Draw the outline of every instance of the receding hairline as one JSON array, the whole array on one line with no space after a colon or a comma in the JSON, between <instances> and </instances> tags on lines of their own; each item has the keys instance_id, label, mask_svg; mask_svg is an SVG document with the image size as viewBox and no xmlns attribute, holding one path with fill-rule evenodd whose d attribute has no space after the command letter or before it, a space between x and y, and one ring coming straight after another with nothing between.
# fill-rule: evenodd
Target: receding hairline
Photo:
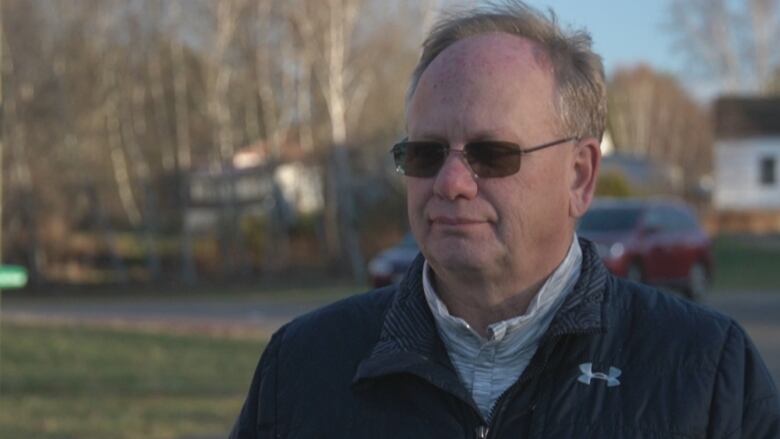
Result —
<instances>
[{"instance_id":1,"label":"receding hairline","mask_svg":"<svg viewBox=\"0 0 780 439\"><path fill-rule=\"evenodd\" d=\"M462 40L490 33L502 33L529 41L535 45L536 63L551 74L555 91L554 105L558 110L562 125L579 137L602 137L606 123L606 86L602 58L592 50L592 38L586 29L561 25L553 9L547 9L546 14L520 0L503 0L499 2L488 1L479 6L453 9L443 14L430 31L423 44L423 51L411 77L405 98L407 113L410 102L418 87L421 77L441 54Z\"/></svg>"},{"instance_id":2,"label":"receding hairline","mask_svg":"<svg viewBox=\"0 0 780 439\"><path fill-rule=\"evenodd\" d=\"M466 36L449 45L436 55L425 67L410 87L406 102L409 104L419 85L430 69L440 63L447 55L452 56L452 51L460 51L463 55L468 50L476 50L472 47L467 50L466 45L476 44L475 40L501 38L505 40L508 45L504 47L504 51L496 56L507 55L514 62L520 60L516 56L526 49L535 67L550 75L554 86L556 85L555 68L550 52L542 43L523 36L499 30ZM485 58L484 52L478 52L472 56ZM488 40L487 44L492 43Z\"/></svg>"},{"instance_id":3,"label":"receding hairline","mask_svg":"<svg viewBox=\"0 0 780 439\"><path fill-rule=\"evenodd\" d=\"M423 83L428 81L430 75L448 75L445 70L453 68L446 63L457 62L458 57L470 59L485 60L492 56L490 63L504 61L505 65L499 68L515 70L522 65L536 69L542 75L548 77L551 96L550 104L555 106L555 98L558 85L555 73L555 66L547 49L539 42L523 36L499 30L466 36L453 42L436 55L419 74L414 89L410 89L406 102L406 115L408 116L417 91ZM496 41L499 37L504 45L501 52L489 54L479 49L492 49L496 47ZM478 63L467 66L464 70L477 69L489 63ZM462 74L460 70L452 75ZM481 43L483 47L473 46ZM408 131L408 119L405 124ZM484 40L481 42L475 40Z\"/></svg>"}]
</instances>

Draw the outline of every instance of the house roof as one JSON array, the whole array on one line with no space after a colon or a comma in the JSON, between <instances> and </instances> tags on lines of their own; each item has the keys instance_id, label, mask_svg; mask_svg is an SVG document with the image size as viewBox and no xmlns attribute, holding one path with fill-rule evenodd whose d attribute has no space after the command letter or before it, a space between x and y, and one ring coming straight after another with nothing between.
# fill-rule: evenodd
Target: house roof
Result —
<instances>
[{"instance_id":1,"label":"house roof","mask_svg":"<svg viewBox=\"0 0 780 439\"><path fill-rule=\"evenodd\" d=\"M714 111L716 138L721 139L731 139L758 136L780 136L780 97L751 97L725 96L717 99L714 106Z\"/></svg>"}]
</instances>

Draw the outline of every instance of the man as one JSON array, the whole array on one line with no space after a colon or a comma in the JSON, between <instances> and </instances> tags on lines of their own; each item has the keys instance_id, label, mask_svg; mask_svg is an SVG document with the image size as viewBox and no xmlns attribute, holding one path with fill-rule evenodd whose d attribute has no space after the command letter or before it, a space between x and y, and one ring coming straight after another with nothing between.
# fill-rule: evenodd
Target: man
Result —
<instances>
[{"instance_id":1,"label":"man","mask_svg":"<svg viewBox=\"0 0 780 439\"><path fill-rule=\"evenodd\" d=\"M401 284L353 297L297 319L274 334L260 361L248 396L231 438L486 438L727 438L780 438L780 411L777 390L753 345L740 327L727 317L645 287L611 277L601 263L592 244L575 236L575 223L591 203L600 159L599 145L606 118L604 74L600 58L590 51L590 38L583 32L565 33L550 19L520 2L484 7L442 20L426 41L422 57L413 77L407 104L407 138L392 148L398 168L406 177L410 225L422 252Z\"/></svg>"}]
</instances>

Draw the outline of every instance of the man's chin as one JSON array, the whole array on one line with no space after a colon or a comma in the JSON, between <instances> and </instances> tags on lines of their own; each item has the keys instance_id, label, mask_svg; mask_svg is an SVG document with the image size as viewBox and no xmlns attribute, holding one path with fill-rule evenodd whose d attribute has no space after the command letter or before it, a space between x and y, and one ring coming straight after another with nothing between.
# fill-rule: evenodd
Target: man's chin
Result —
<instances>
[{"instance_id":1,"label":"man's chin","mask_svg":"<svg viewBox=\"0 0 780 439\"><path fill-rule=\"evenodd\" d=\"M452 273L471 273L482 272L496 264L495 258L491 258L484 248L477 252L470 248L460 248L457 246L433 246L422 252L429 264L437 271L443 270Z\"/></svg>"}]
</instances>

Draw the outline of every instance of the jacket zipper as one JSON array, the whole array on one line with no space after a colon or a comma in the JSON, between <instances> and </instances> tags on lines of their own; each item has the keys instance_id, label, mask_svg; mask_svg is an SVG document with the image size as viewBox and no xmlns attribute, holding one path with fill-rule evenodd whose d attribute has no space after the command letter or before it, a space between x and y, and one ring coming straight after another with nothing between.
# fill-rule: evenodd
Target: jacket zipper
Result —
<instances>
[{"instance_id":1,"label":"jacket zipper","mask_svg":"<svg viewBox=\"0 0 780 439\"><path fill-rule=\"evenodd\" d=\"M525 379L520 379L511 386L500 395L490 412L489 418L491 419L489 426L484 426L484 436L476 436L481 439L487 439L489 432L494 430L499 423L500 419L505 411L506 407L506 402L510 393L514 393L520 386L522 384L532 378L527 376ZM549 354L546 354L544 360L537 373L532 377L539 377L544 371L548 363ZM557 342L559 336L554 336L544 344L552 343ZM532 401L529 412L535 410L536 404ZM553 347L548 348L552 351ZM480 431L478 428L478 434Z\"/></svg>"},{"instance_id":2,"label":"jacket zipper","mask_svg":"<svg viewBox=\"0 0 780 439\"><path fill-rule=\"evenodd\" d=\"M490 412L489 420L491 419L488 426L484 426L484 436L476 436L481 439L490 437L489 433L495 430L506 408L506 401L510 392L513 393L518 389L521 384L532 378L527 376L520 379L516 382L500 395ZM537 373L532 377L539 377L545 370L555 345L562 336L572 334L571 332L564 332L558 334L552 335L546 340L539 344L542 346L549 346L550 352L546 354L544 360ZM529 412L533 412L536 407L535 401L532 401ZM596 333L596 331L582 331L577 334L586 334ZM478 434L482 431L478 429Z\"/></svg>"},{"instance_id":3,"label":"jacket zipper","mask_svg":"<svg viewBox=\"0 0 780 439\"><path fill-rule=\"evenodd\" d=\"M485 436L477 436L483 439L489 438L488 433L494 430L499 424L499 422L506 408L506 402L509 398L508 395L515 393L515 390L519 388L521 384L527 380L517 382L504 392L499 398L494 406L491 410L490 415L491 420L488 426L485 427ZM543 372L546 366L547 362L545 361L539 371L539 375ZM535 408L535 404L533 401L529 411L533 411Z\"/></svg>"}]
</instances>

